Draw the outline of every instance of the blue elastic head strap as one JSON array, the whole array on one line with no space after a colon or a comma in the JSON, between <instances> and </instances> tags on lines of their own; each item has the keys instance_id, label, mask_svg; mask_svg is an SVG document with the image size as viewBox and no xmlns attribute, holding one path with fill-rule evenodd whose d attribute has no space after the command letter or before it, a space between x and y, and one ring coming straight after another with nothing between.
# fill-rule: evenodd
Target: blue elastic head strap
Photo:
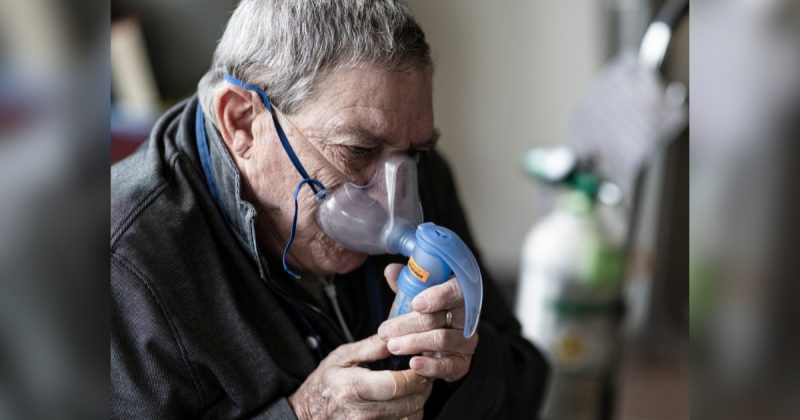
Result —
<instances>
[{"instance_id":1,"label":"blue elastic head strap","mask_svg":"<svg viewBox=\"0 0 800 420\"><path fill-rule=\"evenodd\" d=\"M322 200L326 194L325 186L320 182L310 177L291 146L287 137L279 122L270 100L264 89L258 86L246 83L225 72L224 79L229 83L244 89L256 92L271 115L275 129L285 152L302 179L297 185L294 191L294 212L289 239L283 251L282 259L282 263L284 271L293 277L299 279L300 275L291 270L287 265L286 258L291 245L295 239L298 215L298 195L303 186L306 185L311 189L317 200ZM213 174L209 186L214 185L213 178Z\"/></svg>"},{"instance_id":2,"label":"blue elastic head strap","mask_svg":"<svg viewBox=\"0 0 800 420\"><path fill-rule=\"evenodd\" d=\"M224 77L227 82L244 89L256 92L269 112L272 118L274 126L283 147L286 153L294 166L303 179L312 179L308 174L299 160L289 142L287 137L278 120L277 115L274 111L268 96L264 90L258 86L246 83L236 78L229 74L225 73ZM321 183L317 182L316 185L313 183L308 183L308 185L315 195L319 194L317 184L321 190L325 190Z\"/></svg>"}]
</instances>

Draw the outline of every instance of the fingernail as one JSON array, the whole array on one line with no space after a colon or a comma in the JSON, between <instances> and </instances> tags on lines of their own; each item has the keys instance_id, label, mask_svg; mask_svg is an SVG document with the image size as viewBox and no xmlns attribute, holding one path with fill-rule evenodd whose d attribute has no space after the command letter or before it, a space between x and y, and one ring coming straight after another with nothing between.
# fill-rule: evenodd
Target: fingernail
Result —
<instances>
[{"instance_id":1,"label":"fingernail","mask_svg":"<svg viewBox=\"0 0 800 420\"><path fill-rule=\"evenodd\" d=\"M400 344L399 340L395 339L390 339L387 344L388 350L393 353L398 351L400 348Z\"/></svg>"},{"instance_id":2,"label":"fingernail","mask_svg":"<svg viewBox=\"0 0 800 420\"><path fill-rule=\"evenodd\" d=\"M428 310L429 304L428 300L424 297L416 297L412 303L414 310L419 311L424 311Z\"/></svg>"},{"instance_id":3,"label":"fingernail","mask_svg":"<svg viewBox=\"0 0 800 420\"><path fill-rule=\"evenodd\" d=\"M412 369L416 370L420 370L424 369L425 365L425 363L422 359L416 358L411 359L411 360L409 364Z\"/></svg>"},{"instance_id":4,"label":"fingernail","mask_svg":"<svg viewBox=\"0 0 800 420\"><path fill-rule=\"evenodd\" d=\"M380 338L384 340L385 340L388 338L388 334L386 330L386 327L384 327L384 324L381 324L378 329L377 333Z\"/></svg>"}]
</instances>

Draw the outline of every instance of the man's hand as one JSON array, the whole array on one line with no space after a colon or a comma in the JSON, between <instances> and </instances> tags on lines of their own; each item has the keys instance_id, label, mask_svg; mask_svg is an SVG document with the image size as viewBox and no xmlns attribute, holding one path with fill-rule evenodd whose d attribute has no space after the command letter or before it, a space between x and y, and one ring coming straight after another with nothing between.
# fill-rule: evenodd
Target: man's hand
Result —
<instances>
[{"instance_id":1,"label":"man's hand","mask_svg":"<svg viewBox=\"0 0 800 420\"><path fill-rule=\"evenodd\" d=\"M354 418L359 419L421 419L424 405L431 392L432 381L416 374L411 370L395 372L391 371L373 371L360 367L358 364L384 359L390 355L385 342L375 335L361 341L341 346L327 356L288 400L298 419Z\"/></svg>"},{"instance_id":2,"label":"man's hand","mask_svg":"<svg viewBox=\"0 0 800 420\"><path fill-rule=\"evenodd\" d=\"M440 378L450 382L458 381L469 371L471 360L478 342L477 333L468 339L463 336L465 315L462 291L455 277L446 282L423 291L411 301L414 312L386 321L379 327L378 336L387 341L388 349L392 354L401 355L423 354L410 359L410 366L415 373L430 378ZM391 288L397 292L397 278L403 266L402 264L389 264L384 273ZM451 325L447 328L447 311L452 315Z\"/></svg>"}]
</instances>

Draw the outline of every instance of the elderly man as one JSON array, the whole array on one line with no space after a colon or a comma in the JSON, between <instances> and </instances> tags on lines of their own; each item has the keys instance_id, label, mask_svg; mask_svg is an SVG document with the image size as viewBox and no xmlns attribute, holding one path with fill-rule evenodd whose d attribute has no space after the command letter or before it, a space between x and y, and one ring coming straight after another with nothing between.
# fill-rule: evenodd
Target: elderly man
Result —
<instances>
[{"instance_id":1,"label":"elderly man","mask_svg":"<svg viewBox=\"0 0 800 420\"><path fill-rule=\"evenodd\" d=\"M112 418L420 418L424 417L461 418L533 417L541 400L546 366L538 352L520 336L520 328L489 278L484 272L484 305L477 334L465 339L463 297L456 278L426 290L413 301L414 312L386 321L402 260L391 256L369 256L349 250L324 234L315 218L317 204L310 190L368 181L386 156L403 155L416 159L424 218L453 230L475 250L447 163L434 150L438 135L433 123L431 57L424 35L405 6L397 1L243 0L235 10L214 55L212 67L200 82L197 96L180 103L162 116L144 147L112 169L111 284L113 313L111 346Z\"/></svg>"}]
</instances>

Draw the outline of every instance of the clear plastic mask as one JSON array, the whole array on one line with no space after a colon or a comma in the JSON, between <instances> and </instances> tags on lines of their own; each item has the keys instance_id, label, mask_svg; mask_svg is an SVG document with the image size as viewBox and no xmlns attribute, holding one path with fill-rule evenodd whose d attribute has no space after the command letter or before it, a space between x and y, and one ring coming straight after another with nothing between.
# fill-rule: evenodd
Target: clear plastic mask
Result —
<instances>
[{"instance_id":1,"label":"clear plastic mask","mask_svg":"<svg viewBox=\"0 0 800 420\"><path fill-rule=\"evenodd\" d=\"M396 238L410 228L414 229L422 222L423 218L418 192L416 160L404 154L393 154L383 159L378 165L375 173L369 183L362 186L348 182L328 192L319 205L317 220L322 230L335 241L354 251L366 253L372 255L398 253Z\"/></svg>"}]
</instances>

